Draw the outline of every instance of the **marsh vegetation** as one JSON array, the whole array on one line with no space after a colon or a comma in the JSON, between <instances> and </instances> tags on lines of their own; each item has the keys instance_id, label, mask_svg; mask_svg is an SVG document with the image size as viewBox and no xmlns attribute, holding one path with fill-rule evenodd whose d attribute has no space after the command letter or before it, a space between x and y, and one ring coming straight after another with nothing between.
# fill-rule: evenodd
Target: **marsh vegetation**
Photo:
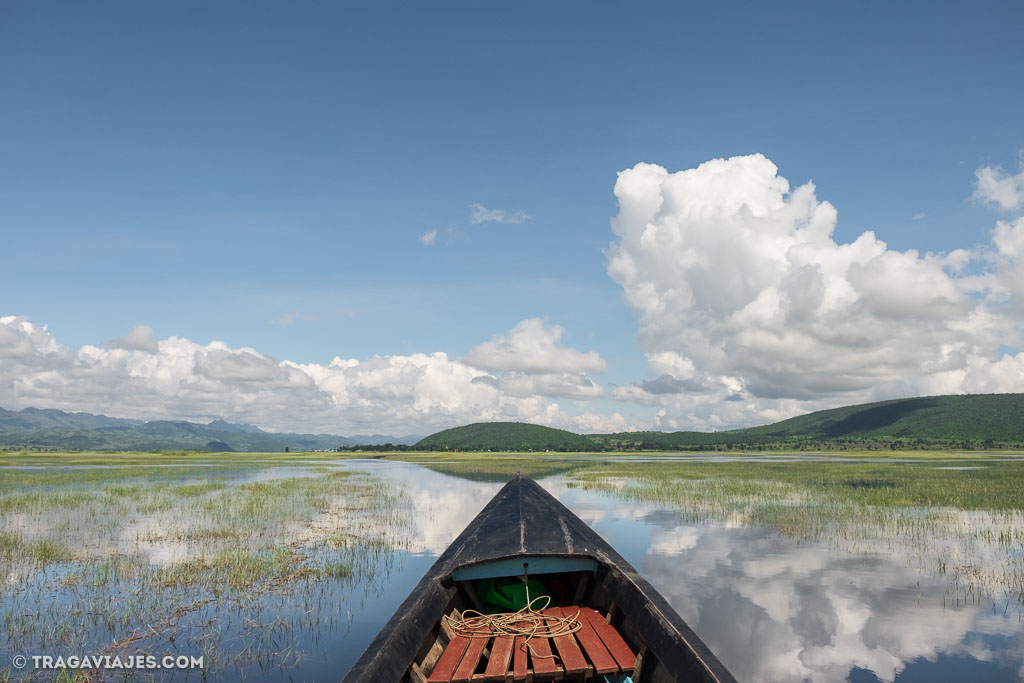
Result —
<instances>
[{"instance_id":1,"label":"marsh vegetation","mask_svg":"<svg viewBox=\"0 0 1024 683\"><path fill-rule=\"evenodd\" d=\"M790 633L788 663L825 657L811 642L829 641L839 653L842 634L806 636L815 624L837 623L824 606L809 602L787 618L774 614L773 599L801 605L806 593L827 593L829 605L853 601L861 612L886 612L874 603L902 606L884 619L911 633L944 620L952 639L925 654L969 649L962 632L1002 630L1024 641L1024 458L952 452L834 454L621 455L400 453L369 460L297 455L124 454L4 455L0 483L0 626L4 652L179 653L205 656L205 676L277 681L347 667L432 560L509 476L520 470L542 481L654 581L702 636L719 645L736 673L764 671L763 680L812 679L820 669L777 669L780 644L729 652L737 634L714 621L722 598L746 583L745 603L731 610L769 611L774 624L766 633ZM919 652L909 645L882 663L861 664L875 671L897 671ZM5 670L2 676L50 681L53 673ZM990 621L968 627L950 627L982 613ZM934 634L914 637L914 643L943 641ZM694 595L715 607L694 611ZM79 672L78 679L97 679L97 672Z\"/></svg>"},{"instance_id":2,"label":"marsh vegetation","mask_svg":"<svg viewBox=\"0 0 1024 683\"><path fill-rule=\"evenodd\" d=\"M173 456L40 456L4 458L0 498L0 563L3 577L0 623L6 651L13 653L60 651L101 654L186 652L204 656L207 669L220 670L253 666L286 666L305 655L296 642L314 640L321 629L346 628L346 587L358 588L348 597L357 601L377 588L394 550L402 547L407 520L401 491L366 474L339 469L336 465L273 457Z\"/></svg>"},{"instance_id":3,"label":"marsh vegetation","mask_svg":"<svg viewBox=\"0 0 1024 683\"><path fill-rule=\"evenodd\" d=\"M1024 460L1015 458L977 457L952 462L942 458L920 457L908 460L752 462L609 463L574 472L572 485L607 492L624 499L657 503L674 508L695 523L718 522L766 528L796 540L822 542L848 553L882 552L895 555L924 574L948 576L949 584L941 599L987 601L1020 615L1024 600Z\"/></svg>"}]
</instances>

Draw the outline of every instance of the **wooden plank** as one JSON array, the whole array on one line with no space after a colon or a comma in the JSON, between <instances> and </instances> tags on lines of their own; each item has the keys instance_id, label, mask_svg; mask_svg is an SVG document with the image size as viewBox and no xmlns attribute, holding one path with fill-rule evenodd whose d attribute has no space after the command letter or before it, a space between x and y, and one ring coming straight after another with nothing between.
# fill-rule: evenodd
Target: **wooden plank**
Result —
<instances>
[{"instance_id":1,"label":"wooden plank","mask_svg":"<svg viewBox=\"0 0 1024 683\"><path fill-rule=\"evenodd\" d=\"M530 649L532 668L535 674L552 674L559 670L555 660L552 655L550 641L547 637L535 636L527 641L527 647Z\"/></svg>"},{"instance_id":2,"label":"wooden plank","mask_svg":"<svg viewBox=\"0 0 1024 683\"><path fill-rule=\"evenodd\" d=\"M447 683L451 678L456 668L459 664L464 654L470 643L471 639L461 636L456 635L448 644L430 675L428 678L428 683Z\"/></svg>"},{"instance_id":3,"label":"wooden plank","mask_svg":"<svg viewBox=\"0 0 1024 683\"><path fill-rule=\"evenodd\" d=\"M633 670L636 660L636 656L615 628L606 622L600 614L591 608L584 607L581 611L581 617L587 619L623 672L628 673Z\"/></svg>"},{"instance_id":4,"label":"wooden plank","mask_svg":"<svg viewBox=\"0 0 1024 683\"><path fill-rule=\"evenodd\" d=\"M414 662L410 668L410 677L413 683L427 683L427 678L423 673L419 665Z\"/></svg>"},{"instance_id":5,"label":"wooden plank","mask_svg":"<svg viewBox=\"0 0 1024 683\"><path fill-rule=\"evenodd\" d=\"M455 637L455 632L451 625L451 621L459 621L460 617L457 609L453 608L452 612L448 616L448 618L441 618L441 629L445 636L450 640Z\"/></svg>"},{"instance_id":6,"label":"wooden plank","mask_svg":"<svg viewBox=\"0 0 1024 683\"><path fill-rule=\"evenodd\" d=\"M581 611L581 629L574 634L588 657L594 666L596 673L600 675L617 672L619 668L613 656L610 654L591 624L589 619L585 618Z\"/></svg>"},{"instance_id":7,"label":"wooden plank","mask_svg":"<svg viewBox=\"0 0 1024 683\"><path fill-rule=\"evenodd\" d=\"M451 679L452 683L468 683L476 670L483 652L489 641L489 637L475 637L469 639L469 644L461 661ZM490 633L489 629L481 631L477 633Z\"/></svg>"},{"instance_id":8,"label":"wooden plank","mask_svg":"<svg viewBox=\"0 0 1024 683\"><path fill-rule=\"evenodd\" d=\"M433 644L427 654L424 658L420 665L421 669L428 669L432 668L440 657L444 650L444 648L439 637Z\"/></svg>"},{"instance_id":9,"label":"wooden plank","mask_svg":"<svg viewBox=\"0 0 1024 683\"><path fill-rule=\"evenodd\" d=\"M513 654L513 672L515 681L525 681L527 673L527 651L524 644L526 640L525 636L517 636L514 641Z\"/></svg>"},{"instance_id":10,"label":"wooden plank","mask_svg":"<svg viewBox=\"0 0 1024 683\"><path fill-rule=\"evenodd\" d=\"M507 673L513 650L514 640L513 636L501 636L495 638L492 646L488 664L485 670L485 680L491 682L504 681Z\"/></svg>"},{"instance_id":11,"label":"wooden plank","mask_svg":"<svg viewBox=\"0 0 1024 683\"><path fill-rule=\"evenodd\" d=\"M635 662L634 670L631 676L637 680L640 680L644 672L644 664L645 658L649 650L647 646L643 645L637 655Z\"/></svg>"},{"instance_id":12,"label":"wooden plank","mask_svg":"<svg viewBox=\"0 0 1024 683\"><path fill-rule=\"evenodd\" d=\"M588 665L573 634L568 634L552 638L564 668L567 674L583 673L587 671ZM574 616L578 608L557 608L544 609L544 614L561 618ZM557 622L549 621L549 626L554 627Z\"/></svg>"}]
</instances>

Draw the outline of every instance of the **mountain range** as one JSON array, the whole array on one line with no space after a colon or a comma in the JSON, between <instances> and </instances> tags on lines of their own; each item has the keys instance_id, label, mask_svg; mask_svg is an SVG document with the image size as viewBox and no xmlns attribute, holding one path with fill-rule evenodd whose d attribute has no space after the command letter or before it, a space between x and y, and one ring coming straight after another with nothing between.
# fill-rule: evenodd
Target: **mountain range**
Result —
<instances>
[{"instance_id":1,"label":"mountain range","mask_svg":"<svg viewBox=\"0 0 1024 683\"><path fill-rule=\"evenodd\" d=\"M836 447L901 448L1024 448L1024 393L919 397L891 400L818 411L764 426L715 432L630 432L584 435L544 426L510 422L478 423L444 430L426 437L413 436L304 434L267 432L255 426L216 420L206 424L181 421L146 421L32 408L11 411L0 408L0 447L57 450L106 450L125 451L188 450L266 452L332 450L365 446L376 451L389 444L404 450L469 450L473 451L708 450L759 448L832 448Z\"/></svg>"},{"instance_id":2,"label":"mountain range","mask_svg":"<svg viewBox=\"0 0 1024 683\"><path fill-rule=\"evenodd\" d=\"M190 450L279 452L285 451L334 450L341 446L374 445L390 443L407 446L421 439L418 435L396 437L378 434L346 436L327 434L305 434L268 432L252 425L230 423L219 419L206 424L183 421L146 421L111 417L78 412L72 413L51 409L40 409L29 407L16 412L0 408L0 447L13 447L60 450L115 450L119 451Z\"/></svg>"}]
</instances>

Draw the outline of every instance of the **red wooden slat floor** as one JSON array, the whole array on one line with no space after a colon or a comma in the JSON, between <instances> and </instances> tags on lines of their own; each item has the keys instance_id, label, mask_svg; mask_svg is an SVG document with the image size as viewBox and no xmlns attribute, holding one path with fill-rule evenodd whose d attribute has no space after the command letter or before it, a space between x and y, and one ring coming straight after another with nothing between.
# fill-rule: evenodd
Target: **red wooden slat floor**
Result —
<instances>
[{"instance_id":1,"label":"red wooden slat floor","mask_svg":"<svg viewBox=\"0 0 1024 683\"><path fill-rule=\"evenodd\" d=\"M552 656L550 640L544 637L534 637L526 641L524 648L528 649L533 670L537 674L552 674L558 670L555 659Z\"/></svg>"},{"instance_id":2,"label":"red wooden slat floor","mask_svg":"<svg viewBox=\"0 0 1024 683\"><path fill-rule=\"evenodd\" d=\"M574 634L594 666L597 675L618 672L618 666L614 658L607 650L588 620L580 616L581 629Z\"/></svg>"},{"instance_id":3,"label":"red wooden slat floor","mask_svg":"<svg viewBox=\"0 0 1024 683\"><path fill-rule=\"evenodd\" d=\"M625 673L632 673L637 658L615 628L605 622L604 618L596 611L591 608L581 608L581 618L586 618L616 661L621 670Z\"/></svg>"},{"instance_id":4,"label":"red wooden slat floor","mask_svg":"<svg viewBox=\"0 0 1024 683\"><path fill-rule=\"evenodd\" d=\"M526 640L523 636L515 637L513 652L513 672L515 681L525 681L527 673L527 652L524 644Z\"/></svg>"},{"instance_id":5,"label":"red wooden slat floor","mask_svg":"<svg viewBox=\"0 0 1024 683\"><path fill-rule=\"evenodd\" d=\"M569 674L583 673L587 670L588 665L573 634L568 634L552 638L559 655L564 670ZM576 613L576 608L559 608L555 607L544 611L544 613L554 617L573 617ZM554 626L556 622L548 621L549 625Z\"/></svg>"},{"instance_id":6,"label":"red wooden slat floor","mask_svg":"<svg viewBox=\"0 0 1024 683\"><path fill-rule=\"evenodd\" d=\"M450 681L451 677L462 658L469 644L471 639L460 636L455 636L449 642L428 678L428 683L446 683Z\"/></svg>"},{"instance_id":7,"label":"red wooden slat floor","mask_svg":"<svg viewBox=\"0 0 1024 683\"><path fill-rule=\"evenodd\" d=\"M452 683L468 683L472 677L478 665L486 646L490 640L489 636L469 638L470 642L460 663L451 679ZM489 629L478 631L476 633L489 634Z\"/></svg>"},{"instance_id":8,"label":"red wooden slat floor","mask_svg":"<svg viewBox=\"0 0 1024 683\"><path fill-rule=\"evenodd\" d=\"M499 636L494 639L485 673L485 681L490 682L504 681L508 670L512 654L514 639L512 636Z\"/></svg>"},{"instance_id":9,"label":"red wooden slat floor","mask_svg":"<svg viewBox=\"0 0 1024 683\"><path fill-rule=\"evenodd\" d=\"M530 674L536 674L542 680L592 671L599 675L618 672L632 673L635 662L635 655L614 627L606 623L598 612L590 608L567 607L563 608L549 608L541 613L552 618L569 618L579 614L580 629L574 633L552 638L543 637L507 636L488 637L471 638L456 636L449 642L427 680L431 683L466 683L483 680L490 682L506 681L511 673L514 681L525 681ZM489 657L483 675L476 674L484 651L491 644ZM552 641L558 658L552 657ZM555 626L554 620L548 620L549 625Z\"/></svg>"}]
</instances>

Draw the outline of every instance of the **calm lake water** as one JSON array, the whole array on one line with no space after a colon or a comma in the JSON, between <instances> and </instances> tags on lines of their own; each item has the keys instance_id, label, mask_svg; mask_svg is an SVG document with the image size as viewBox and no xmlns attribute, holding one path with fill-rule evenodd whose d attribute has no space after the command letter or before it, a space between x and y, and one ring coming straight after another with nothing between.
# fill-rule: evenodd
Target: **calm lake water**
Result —
<instances>
[{"instance_id":1,"label":"calm lake water","mask_svg":"<svg viewBox=\"0 0 1024 683\"><path fill-rule=\"evenodd\" d=\"M983 599L953 604L948 578L927 575L895 550L845 552L826 542L795 541L768 529L733 524L689 523L679 511L570 487L564 477L540 479L540 483L605 538L660 591L740 681L961 681L967 678L982 681L1018 681L1024 677L1024 625L1014 595L1002 600ZM416 529L414 550L392 575L398 604L429 564L418 560L436 557L498 490L501 484L469 481L403 464L374 464L377 474L400 481L416 493ZM367 633L352 633L348 639L367 644L392 610L382 606L379 620L373 612L359 616Z\"/></svg>"},{"instance_id":2,"label":"calm lake water","mask_svg":"<svg viewBox=\"0 0 1024 683\"><path fill-rule=\"evenodd\" d=\"M897 544L796 540L740 519L697 522L675 509L574 486L570 477L539 478L540 484L602 535L667 598L740 681L1018 681L1024 679L1024 625L1020 595L971 592ZM324 582L313 589L272 591L244 611L214 603L184 616L177 641L162 644L184 654L197 654L204 646L205 631L217 628L219 659L207 676L224 680L291 681L339 680L437 557L501 487L502 483L470 480L444 474L417 465L379 461L336 461L224 473L221 480L234 484L316 476L313 466L361 470L403 490L408 514L403 550L379 556L373 578L362 582ZM42 588L30 599L48 604L41 612L83 608L84 593ZM16 654L90 654L103 644L98 635L83 653L21 643L13 651L10 641L0 648L0 668ZM155 542L152 562L171 562L189 548L166 548ZM7 615L13 600L25 600L32 583L17 596L4 592L0 606ZM199 680L198 672L177 672L159 679ZM55 585L53 568L41 573L38 586ZM224 654L255 649L259 656L233 658ZM964 513L965 524L981 513ZM986 553L983 543L971 552Z\"/></svg>"}]
</instances>

